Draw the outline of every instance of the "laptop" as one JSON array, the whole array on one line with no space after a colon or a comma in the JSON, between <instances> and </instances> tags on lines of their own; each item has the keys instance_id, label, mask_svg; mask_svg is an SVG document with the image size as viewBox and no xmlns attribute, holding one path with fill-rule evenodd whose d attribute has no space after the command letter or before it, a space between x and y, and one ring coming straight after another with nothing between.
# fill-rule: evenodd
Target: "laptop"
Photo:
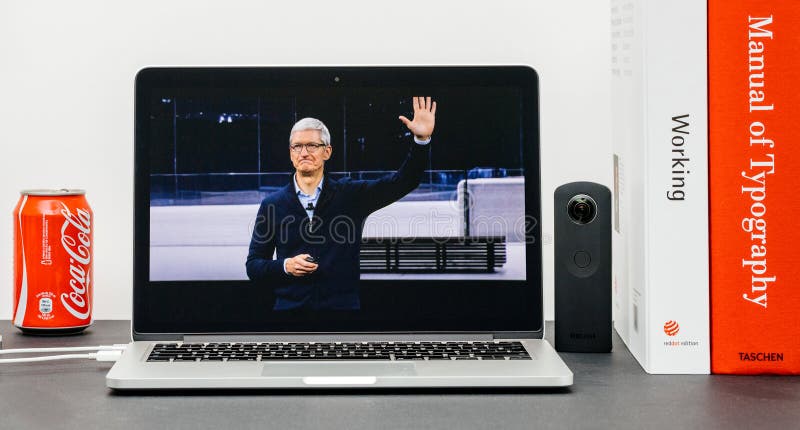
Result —
<instances>
[{"instance_id":1,"label":"laptop","mask_svg":"<svg viewBox=\"0 0 800 430\"><path fill-rule=\"evenodd\" d=\"M115 390L146 389L448 387L556 387L572 385L573 375L543 336L541 204L537 73L526 66L435 66L431 67L288 67L146 68L137 73L135 87L134 269L132 343L107 375L107 386Z\"/></svg>"}]
</instances>

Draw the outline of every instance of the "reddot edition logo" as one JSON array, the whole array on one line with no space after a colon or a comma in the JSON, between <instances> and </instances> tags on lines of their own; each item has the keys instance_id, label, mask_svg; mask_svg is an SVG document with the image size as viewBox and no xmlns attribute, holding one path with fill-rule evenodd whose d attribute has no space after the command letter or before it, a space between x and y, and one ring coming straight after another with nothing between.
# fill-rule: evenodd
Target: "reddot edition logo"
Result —
<instances>
[{"instance_id":1,"label":"reddot edition logo","mask_svg":"<svg viewBox=\"0 0 800 430\"><path fill-rule=\"evenodd\" d=\"M676 321L670 320L671 321L667 321L664 325L664 332L669 336L673 336L677 335L680 329L679 325Z\"/></svg>"}]
</instances>

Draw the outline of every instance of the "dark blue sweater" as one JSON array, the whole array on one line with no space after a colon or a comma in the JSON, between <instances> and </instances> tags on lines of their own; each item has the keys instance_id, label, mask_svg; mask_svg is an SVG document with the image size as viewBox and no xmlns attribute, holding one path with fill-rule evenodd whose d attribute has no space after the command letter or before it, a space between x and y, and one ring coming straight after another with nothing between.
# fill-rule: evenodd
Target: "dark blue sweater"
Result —
<instances>
[{"instance_id":1,"label":"dark blue sweater","mask_svg":"<svg viewBox=\"0 0 800 430\"><path fill-rule=\"evenodd\" d=\"M276 296L275 310L302 308L336 310L359 309L359 254L364 222L369 214L400 199L418 186L428 160L428 145L412 144L407 157L398 171L375 180L353 180L346 178L337 181L325 174L324 183L311 221L296 195L293 182L266 197L262 202L257 215L246 263L247 274L250 279L273 289ZM310 254L318 260L318 269L313 273L299 278L284 272L283 260L300 254ZM274 251L277 259L271 259Z\"/></svg>"}]
</instances>

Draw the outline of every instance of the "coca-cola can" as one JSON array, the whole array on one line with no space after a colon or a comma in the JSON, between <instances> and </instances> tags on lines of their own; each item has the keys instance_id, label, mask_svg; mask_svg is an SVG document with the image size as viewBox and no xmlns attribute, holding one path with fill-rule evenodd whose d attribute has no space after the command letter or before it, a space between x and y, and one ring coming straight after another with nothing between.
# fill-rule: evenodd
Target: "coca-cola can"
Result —
<instances>
[{"instance_id":1,"label":"coca-cola can","mask_svg":"<svg viewBox=\"0 0 800 430\"><path fill-rule=\"evenodd\" d=\"M38 334L56 334L80 332L92 324L93 278L93 213L87 201L83 190L63 189L59 190L23 190L14 211L14 297L13 324L24 332Z\"/></svg>"}]
</instances>

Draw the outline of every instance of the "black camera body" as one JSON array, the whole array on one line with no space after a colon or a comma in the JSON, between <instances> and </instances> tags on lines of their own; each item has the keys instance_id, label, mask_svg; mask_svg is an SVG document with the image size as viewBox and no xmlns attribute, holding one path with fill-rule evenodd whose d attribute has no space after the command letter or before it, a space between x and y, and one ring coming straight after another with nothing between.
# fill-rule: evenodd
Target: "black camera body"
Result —
<instances>
[{"instance_id":1,"label":"black camera body","mask_svg":"<svg viewBox=\"0 0 800 430\"><path fill-rule=\"evenodd\" d=\"M606 186L590 182L574 182L557 187L554 196L554 244L555 346L557 351L572 352L610 352L612 329L611 278L611 220L612 214L611 193Z\"/></svg>"}]
</instances>

